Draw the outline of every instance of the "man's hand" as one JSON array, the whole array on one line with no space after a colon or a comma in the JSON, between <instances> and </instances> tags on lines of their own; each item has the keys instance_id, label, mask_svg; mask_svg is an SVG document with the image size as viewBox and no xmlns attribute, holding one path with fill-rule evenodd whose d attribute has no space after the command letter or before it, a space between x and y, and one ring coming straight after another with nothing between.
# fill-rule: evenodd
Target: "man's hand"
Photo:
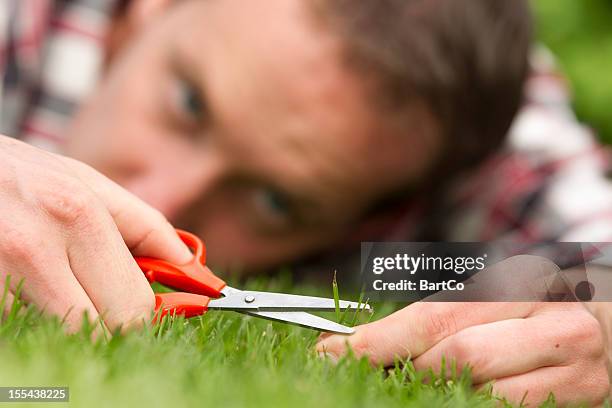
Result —
<instances>
[{"instance_id":1,"label":"man's hand","mask_svg":"<svg viewBox=\"0 0 612 408\"><path fill-rule=\"evenodd\" d=\"M19 282L23 280L22 294L24 301L36 304L46 312L63 317L69 329L76 330L80 325L85 311L91 320L100 317L111 330L138 324L149 317L154 305L154 296L146 279L134 260L132 255L142 255L162 258L177 263L189 261L190 253L177 236L173 228L161 214L86 165L70 159L42 151L0 135L0 297L7 274L11 276L9 291L14 294Z\"/></svg>"},{"instance_id":2,"label":"man's hand","mask_svg":"<svg viewBox=\"0 0 612 408\"><path fill-rule=\"evenodd\" d=\"M368 355L373 364L391 365L395 358L411 358L416 368L439 370L443 357L456 360L458 369L466 365L471 367L474 384L480 385L494 380L493 388L496 393L515 402L520 402L527 391L526 402L534 403L545 400L552 391L560 404L571 402L601 403L608 394L609 382L603 350L602 336L598 322L580 303L510 302L488 303L439 303L417 302L381 320L358 327L356 333L350 337L336 335L324 337L317 345L317 350L337 356L346 352L347 345L351 347L357 356Z\"/></svg>"}]
</instances>

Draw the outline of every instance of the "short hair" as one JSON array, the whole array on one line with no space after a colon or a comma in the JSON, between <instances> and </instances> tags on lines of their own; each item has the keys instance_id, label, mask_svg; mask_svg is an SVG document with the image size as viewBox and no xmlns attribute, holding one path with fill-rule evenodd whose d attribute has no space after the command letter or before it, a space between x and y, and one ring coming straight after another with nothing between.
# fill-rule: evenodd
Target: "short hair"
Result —
<instances>
[{"instance_id":1,"label":"short hair","mask_svg":"<svg viewBox=\"0 0 612 408\"><path fill-rule=\"evenodd\" d=\"M401 113L417 102L423 103L435 120L443 138L443 152L432 172L450 175L479 163L502 144L522 100L522 87L528 71L528 52L530 45L532 28L529 7L525 0L312 0L316 16L323 19L325 26L340 37L346 59L352 65L374 79L377 100L384 103L385 108Z\"/></svg>"}]
</instances>

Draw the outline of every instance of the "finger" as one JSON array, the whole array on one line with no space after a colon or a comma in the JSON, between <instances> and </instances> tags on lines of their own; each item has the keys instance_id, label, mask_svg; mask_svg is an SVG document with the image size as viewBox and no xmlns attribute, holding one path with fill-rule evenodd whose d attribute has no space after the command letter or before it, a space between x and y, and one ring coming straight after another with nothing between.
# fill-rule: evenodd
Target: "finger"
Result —
<instances>
[{"instance_id":1,"label":"finger","mask_svg":"<svg viewBox=\"0 0 612 408\"><path fill-rule=\"evenodd\" d=\"M505 378L493 382L493 393L508 400L512 403L518 404L522 401L526 406L536 406L545 401L553 392L557 406L565 406L569 404L578 406L584 404L591 406L601 404L608 395L610 386L606 366L603 364L583 370L578 369L574 366L550 367L543 367L524 374Z\"/></svg>"},{"instance_id":2,"label":"finger","mask_svg":"<svg viewBox=\"0 0 612 408\"><path fill-rule=\"evenodd\" d=\"M68 332L75 332L81 328L85 314L91 323L97 322L98 316L97 310L71 271L67 259L59 254L55 256L49 253L43 254L32 251L27 257L20 257L18 253L14 253L10 256L4 255L0 261L1 269L13 271L5 304L5 311L9 310L15 298L13 294L19 290L21 301L36 304L44 314L61 318ZM27 248L21 251L29 251Z\"/></svg>"},{"instance_id":3,"label":"finger","mask_svg":"<svg viewBox=\"0 0 612 408\"><path fill-rule=\"evenodd\" d=\"M524 319L510 319L466 328L443 340L412 361L418 370L431 368L438 373L444 358L447 369L453 359L459 371L466 366L470 366L473 381L478 384L495 379L528 372L541 367L559 365L569 360L576 350L571 337L565 333L574 333L572 314L567 312L563 320L540 315Z\"/></svg>"},{"instance_id":4,"label":"finger","mask_svg":"<svg viewBox=\"0 0 612 408\"><path fill-rule=\"evenodd\" d=\"M172 226L161 213L112 181L85 164L68 158L64 158L70 167L85 184L89 186L102 201L112 216L123 239L134 255L157 257L178 264L186 263L192 258L192 254L178 236Z\"/></svg>"},{"instance_id":5,"label":"finger","mask_svg":"<svg viewBox=\"0 0 612 408\"><path fill-rule=\"evenodd\" d=\"M373 364L391 365L395 358L418 357L443 339L465 328L506 319L527 317L537 309L538 304L531 302L495 302L479 303L461 302L437 303L417 302L378 321L357 327L355 334L349 337L338 335L333 335L321 340L316 347L317 351L339 356L345 353L349 346L358 357L367 354Z\"/></svg>"},{"instance_id":6,"label":"finger","mask_svg":"<svg viewBox=\"0 0 612 408\"><path fill-rule=\"evenodd\" d=\"M346 352L347 347L351 347L358 356L368 354L372 363L390 365L396 358L417 357L445 338L467 327L512 318L524 318L540 308L542 304L538 302L418 302L379 321L356 328L355 334L347 339L340 336L332 336L319 342L316 348L320 351L338 355ZM503 285L502 290L495 289L497 280L518 273L541 277L547 276L559 269L555 264L541 257L527 256L516 256L505 260L489 267L480 273L485 284L479 286L479 290L486 292L490 289L491 293L504 294L504 289L513 286ZM446 299L436 295L430 298ZM532 282L528 279L522 279L523 282Z\"/></svg>"},{"instance_id":7,"label":"finger","mask_svg":"<svg viewBox=\"0 0 612 408\"><path fill-rule=\"evenodd\" d=\"M79 217L71 230L72 234L69 238L67 249L71 269L109 329L114 330L120 328L127 329L139 326L150 319L154 305L154 296L150 285L135 261L108 213L102 210L91 209L94 204L85 205L90 208L84 211L89 217Z\"/></svg>"}]
</instances>

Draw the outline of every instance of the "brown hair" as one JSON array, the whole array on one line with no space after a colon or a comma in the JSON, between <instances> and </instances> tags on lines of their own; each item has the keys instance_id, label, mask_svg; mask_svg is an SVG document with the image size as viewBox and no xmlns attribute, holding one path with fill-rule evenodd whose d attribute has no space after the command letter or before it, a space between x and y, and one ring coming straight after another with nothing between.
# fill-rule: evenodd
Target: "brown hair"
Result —
<instances>
[{"instance_id":1,"label":"brown hair","mask_svg":"<svg viewBox=\"0 0 612 408\"><path fill-rule=\"evenodd\" d=\"M339 35L345 47L347 62L375 80L377 90L376 99L397 113L410 108L415 101L424 103L437 122L442 134L444 151L434 172L448 176L478 163L501 145L521 102L522 87L527 71L527 56L531 38L531 21L527 1L521 0L313 0L316 13L332 31Z\"/></svg>"}]
</instances>

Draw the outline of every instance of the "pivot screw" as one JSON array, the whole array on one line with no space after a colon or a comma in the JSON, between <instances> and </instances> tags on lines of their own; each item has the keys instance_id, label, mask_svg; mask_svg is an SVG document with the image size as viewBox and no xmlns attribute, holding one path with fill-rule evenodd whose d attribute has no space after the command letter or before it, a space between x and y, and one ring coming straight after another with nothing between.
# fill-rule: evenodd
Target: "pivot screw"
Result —
<instances>
[{"instance_id":1,"label":"pivot screw","mask_svg":"<svg viewBox=\"0 0 612 408\"><path fill-rule=\"evenodd\" d=\"M244 299L244 300L246 303L250 303L254 302L255 298L253 295L246 295Z\"/></svg>"}]
</instances>

